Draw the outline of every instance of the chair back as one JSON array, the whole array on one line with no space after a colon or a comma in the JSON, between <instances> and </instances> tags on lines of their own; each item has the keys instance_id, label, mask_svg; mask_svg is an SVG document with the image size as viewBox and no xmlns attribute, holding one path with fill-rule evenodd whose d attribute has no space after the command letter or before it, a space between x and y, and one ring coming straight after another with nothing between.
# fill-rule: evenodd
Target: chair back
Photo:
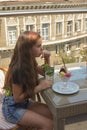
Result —
<instances>
[{"instance_id":1,"label":"chair back","mask_svg":"<svg viewBox=\"0 0 87 130\"><path fill-rule=\"evenodd\" d=\"M7 71L7 69L2 67L0 67L0 130L13 130L13 128L19 127L15 124L13 124L7 121L3 115L2 109L2 105L4 94L4 89L3 88L5 79L5 75ZM14 128L14 130L15 130L15 129Z\"/></svg>"},{"instance_id":2,"label":"chair back","mask_svg":"<svg viewBox=\"0 0 87 130\"><path fill-rule=\"evenodd\" d=\"M5 78L5 74L7 70L5 68L1 67L0 68L0 102L1 104L4 96L4 89L3 89Z\"/></svg>"}]
</instances>

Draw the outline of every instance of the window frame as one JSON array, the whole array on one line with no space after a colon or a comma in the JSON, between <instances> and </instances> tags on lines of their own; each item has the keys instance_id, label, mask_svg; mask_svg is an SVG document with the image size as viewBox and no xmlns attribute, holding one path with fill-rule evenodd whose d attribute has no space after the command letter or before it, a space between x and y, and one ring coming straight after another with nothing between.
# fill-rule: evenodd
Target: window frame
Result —
<instances>
[{"instance_id":1,"label":"window frame","mask_svg":"<svg viewBox=\"0 0 87 130\"><path fill-rule=\"evenodd\" d=\"M41 29L41 33L43 41L49 40L48 39L49 37L49 23L42 23ZM44 26L43 28L43 25L48 25L47 27Z\"/></svg>"},{"instance_id":2,"label":"window frame","mask_svg":"<svg viewBox=\"0 0 87 130\"><path fill-rule=\"evenodd\" d=\"M56 35L62 35L62 22L56 22Z\"/></svg>"},{"instance_id":3,"label":"window frame","mask_svg":"<svg viewBox=\"0 0 87 130\"><path fill-rule=\"evenodd\" d=\"M70 36L72 35L73 31L73 22L74 21L70 20L67 22L67 35ZM70 21L70 25L69 23ZM68 30L69 30L69 31L68 32Z\"/></svg>"},{"instance_id":4,"label":"window frame","mask_svg":"<svg viewBox=\"0 0 87 130\"><path fill-rule=\"evenodd\" d=\"M12 45L16 44L17 36L17 26L15 25L11 26L8 26L7 29L8 40L8 44L11 45ZM9 28L13 28L12 27L16 28L12 30L13 29L10 30Z\"/></svg>"}]
</instances>

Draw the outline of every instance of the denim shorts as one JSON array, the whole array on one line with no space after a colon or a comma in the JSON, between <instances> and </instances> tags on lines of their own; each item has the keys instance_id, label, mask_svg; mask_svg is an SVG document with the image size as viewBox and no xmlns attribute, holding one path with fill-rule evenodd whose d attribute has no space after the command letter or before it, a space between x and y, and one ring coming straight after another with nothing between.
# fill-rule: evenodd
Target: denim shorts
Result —
<instances>
[{"instance_id":1,"label":"denim shorts","mask_svg":"<svg viewBox=\"0 0 87 130\"><path fill-rule=\"evenodd\" d=\"M5 96L3 100L3 103L2 108L3 114L6 120L12 123L17 124L21 119L27 110L28 106L30 105L30 101L27 100L21 103L16 103L13 97L14 96Z\"/></svg>"}]
</instances>

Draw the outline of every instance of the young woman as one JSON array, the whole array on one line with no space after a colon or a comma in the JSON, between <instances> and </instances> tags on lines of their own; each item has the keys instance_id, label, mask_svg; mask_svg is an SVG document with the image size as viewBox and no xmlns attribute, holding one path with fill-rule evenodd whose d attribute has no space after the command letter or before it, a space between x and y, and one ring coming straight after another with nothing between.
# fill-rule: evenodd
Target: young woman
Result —
<instances>
[{"instance_id":1,"label":"young woman","mask_svg":"<svg viewBox=\"0 0 87 130\"><path fill-rule=\"evenodd\" d=\"M47 105L36 101L32 102L28 99L33 99L35 96L36 93L37 95L40 91L48 88L51 87L52 83L50 80L43 80L39 82L38 79L38 73L44 75L44 72L40 65L39 67L38 65L35 59L35 58L40 56L43 57L44 57L45 61L49 64L50 53L48 51L44 51L42 47L42 40L39 34L36 32L35 32L26 31L21 34L20 35L17 41L16 45L14 49L14 53L10 64L8 70L6 77L5 83L4 85L4 89L6 89L6 93L3 102L3 108L2 106L3 113L5 117L9 122L18 124L31 127L33 128L37 128L37 130L53 130L53 120L51 112L49 110Z\"/></svg>"}]
</instances>

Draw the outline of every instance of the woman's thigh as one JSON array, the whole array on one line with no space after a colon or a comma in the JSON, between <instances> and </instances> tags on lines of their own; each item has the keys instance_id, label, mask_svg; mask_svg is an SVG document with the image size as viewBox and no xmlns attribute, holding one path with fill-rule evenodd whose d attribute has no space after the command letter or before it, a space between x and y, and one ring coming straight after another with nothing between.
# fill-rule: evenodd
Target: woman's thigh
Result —
<instances>
[{"instance_id":1,"label":"woman's thigh","mask_svg":"<svg viewBox=\"0 0 87 130\"><path fill-rule=\"evenodd\" d=\"M47 105L47 104L36 102L32 103L29 107L29 110L33 111L46 117L49 118L53 119L52 115Z\"/></svg>"},{"instance_id":2,"label":"woman's thigh","mask_svg":"<svg viewBox=\"0 0 87 130\"><path fill-rule=\"evenodd\" d=\"M53 120L50 119L46 117L31 110L27 110L20 121L19 122L18 124L31 127L38 128L38 130L53 130Z\"/></svg>"}]
</instances>

